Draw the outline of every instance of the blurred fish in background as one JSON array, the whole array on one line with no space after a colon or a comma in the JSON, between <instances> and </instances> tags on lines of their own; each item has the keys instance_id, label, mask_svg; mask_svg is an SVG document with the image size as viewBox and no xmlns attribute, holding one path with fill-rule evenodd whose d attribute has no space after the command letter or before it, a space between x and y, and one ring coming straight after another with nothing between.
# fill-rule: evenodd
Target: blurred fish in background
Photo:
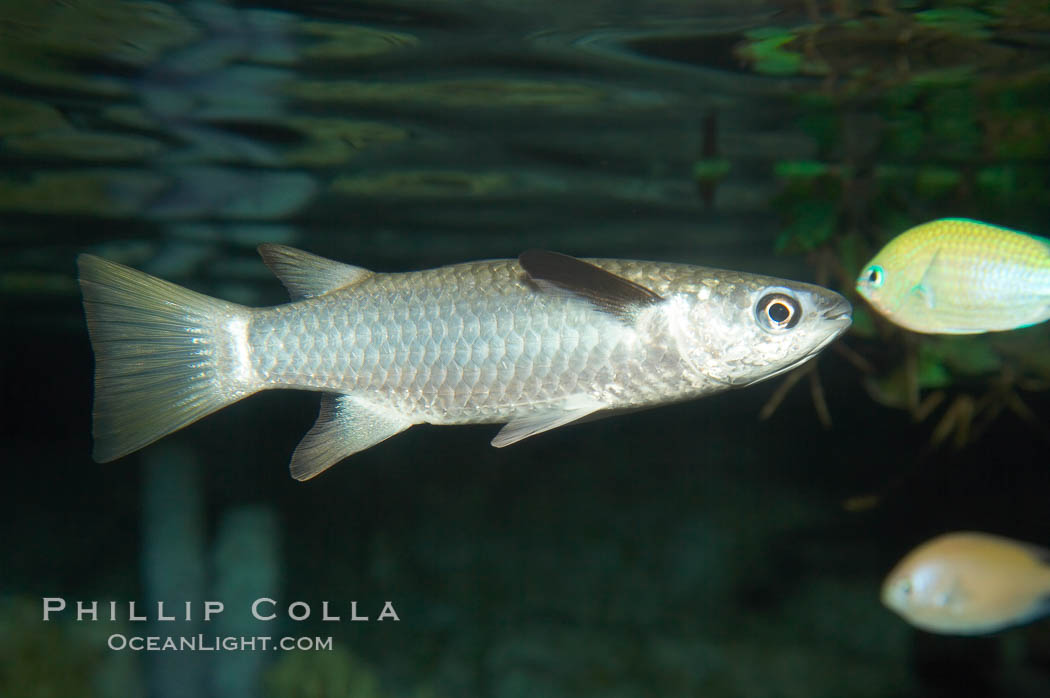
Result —
<instances>
[{"instance_id":1,"label":"blurred fish in background","mask_svg":"<svg viewBox=\"0 0 1050 698\"><path fill-rule=\"evenodd\" d=\"M974 532L946 533L922 544L905 556L885 579L881 595L883 603L916 627L932 632L961 635L993 633L1014 625L1027 623L1050 613L1050 549L990 534Z\"/></svg>"}]
</instances>

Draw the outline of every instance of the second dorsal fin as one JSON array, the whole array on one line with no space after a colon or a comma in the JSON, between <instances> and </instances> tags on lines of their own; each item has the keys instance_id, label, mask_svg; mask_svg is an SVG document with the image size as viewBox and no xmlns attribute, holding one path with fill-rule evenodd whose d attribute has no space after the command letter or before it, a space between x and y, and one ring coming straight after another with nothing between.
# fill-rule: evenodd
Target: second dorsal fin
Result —
<instances>
[{"instance_id":1,"label":"second dorsal fin","mask_svg":"<svg viewBox=\"0 0 1050 698\"><path fill-rule=\"evenodd\" d=\"M373 275L373 272L363 268L338 262L291 247L266 242L257 248L264 262L287 288L293 300L318 296L338 289L357 284Z\"/></svg>"}]
</instances>

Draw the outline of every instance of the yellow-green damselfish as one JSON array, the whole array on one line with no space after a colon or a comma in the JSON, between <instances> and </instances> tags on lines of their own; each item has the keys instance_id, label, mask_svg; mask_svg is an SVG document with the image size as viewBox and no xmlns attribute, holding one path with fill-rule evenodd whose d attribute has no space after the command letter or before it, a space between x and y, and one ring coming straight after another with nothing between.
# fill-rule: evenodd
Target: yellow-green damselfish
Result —
<instances>
[{"instance_id":1,"label":"yellow-green damselfish","mask_svg":"<svg viewBox=\"0 0 1050 698\"><path fill-rule=\"evenodd\" d=\"M912 228L893 239L864 267L856 283L856 289L876 310L896 324L919 333L970 334L1014 329L1050 320L1050 240L1036 236L972 220L952 218L933 221Z\"/></svg>"}]
</instances>

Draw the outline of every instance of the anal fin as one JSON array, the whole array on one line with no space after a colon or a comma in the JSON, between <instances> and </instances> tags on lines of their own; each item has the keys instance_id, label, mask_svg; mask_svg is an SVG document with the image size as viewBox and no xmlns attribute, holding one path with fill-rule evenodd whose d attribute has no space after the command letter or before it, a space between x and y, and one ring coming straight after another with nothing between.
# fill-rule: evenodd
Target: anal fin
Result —
<instances>
[{"instance_id":1,"label":"anal fin","mask_svg":"<svg viewBox=\"0 0 1050 698\"><path fill-rule=\"evenodd\" d=\"M303 438L293 454L290 467L292 477L301 481L312 478L338 462L353 454L371 447L401 432L413 425L412 421L399 414L368 402L353 395L328 393L322 396L320 412L314 425Z\"/></svg>"},{"instance_id":2,"label":"anal fin","mask_svg":"<svg viewBox=\"0 0 1050 698\"><path fill-rule=\"evenodd\" d=\"M500 448L510 445L529 437L576 421L605 408L605 404L587 395L578 395L569 398L559 406L516 417L503 426L491 442L492 446Z\"/></svg>"}]
</instances>

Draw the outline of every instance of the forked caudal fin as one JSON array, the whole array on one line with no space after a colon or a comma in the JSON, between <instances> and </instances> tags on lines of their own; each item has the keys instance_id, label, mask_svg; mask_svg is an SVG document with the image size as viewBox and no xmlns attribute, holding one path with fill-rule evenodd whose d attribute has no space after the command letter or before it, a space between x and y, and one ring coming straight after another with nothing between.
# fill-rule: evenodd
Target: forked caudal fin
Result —
<instances>
[{"instance_id":1,"label":"forked caudal fin","mask_svg":"<svg viewBox=\"0 0 1050 698\"><path fill-rule=\"evenodd\" d=\"M247 332L251 309L200 294L119 264L83 253L77 258L87 324L96 360L93 418L94 458L101 463L111 461L137 450L259 389L250 362Z\"/></svg>"}]
</instances>

